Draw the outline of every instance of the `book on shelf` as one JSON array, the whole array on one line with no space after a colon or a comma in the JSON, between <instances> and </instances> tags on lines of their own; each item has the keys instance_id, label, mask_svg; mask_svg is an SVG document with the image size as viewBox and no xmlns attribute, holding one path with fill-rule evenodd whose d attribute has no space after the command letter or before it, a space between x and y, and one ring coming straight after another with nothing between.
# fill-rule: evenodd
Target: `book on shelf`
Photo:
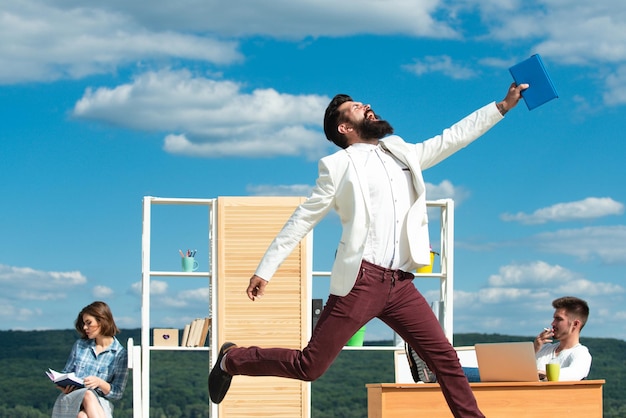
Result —
<instances>
[{"instance_id":1,"label":"book on shelf","mask_svg":"<svg viewBox=\"0 0 626 418\"><path fill-rule=\"evenodd\" d=\"M198 346L202 347L205 346L207 339L209 330L211 323L211 318L206 317L208 318L204 318L202 327L200 337L198 341Z\"/></svg>"},{"instance_id":2,"label":"book on shelf","mask_svg":"<svg viewBox=\"0 0 626 418\"><path fill-rule=\"evenodd\" d=\"M535 53L529 58L509 68L509 70L516 84L521 84L528 83L529 87L521 92L521 94L529 110L533 109L553 99L558 98L558 94L550 76L545 67L540 55Z\"/></svg>"},{"instance_id":3,"label":"book on shelf","mask_svg":"<svg viewBox=\"0 0 626 418\"><path fill-rule=\"evenodd\" d=\"M205 346L207 338L211 323L211 318L207 317L205 318L197 318L190 323L191 324L186 324L183 333L183 338L181 342L181 346L192 347L201 347Z\"/></svg>"},{"instance_id":4,"label":"book on shelf","mask_svg":"<svg viewBox=\"0 0 626 418\"><path fill-rule=\"evenodd\" d=\"M46 374L55 385L63 387L72 386L79 388L84 387L84 383L83 379L76 376L73 372L67 373L60 373L54 370L50 369L44 373Z\"/></svg>"},{"instance_id":5,"label":"book on shelf","mask_svg":"<svg viewBox=\"0 0 626 418\"><path fill-rule=\"evenodd\" d=\"M189 338L190 329L191 325L189 324L184 325L183 334L181 341L181 346L187 346L187 342Z\"/></svg>"}]
</instances>

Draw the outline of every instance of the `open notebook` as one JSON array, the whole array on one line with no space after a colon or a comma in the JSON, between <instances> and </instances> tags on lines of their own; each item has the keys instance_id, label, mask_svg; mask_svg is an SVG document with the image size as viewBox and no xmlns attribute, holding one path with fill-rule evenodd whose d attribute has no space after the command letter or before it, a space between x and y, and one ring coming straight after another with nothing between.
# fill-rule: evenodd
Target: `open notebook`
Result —
<instances>
[{"instance_id":1,"label":"open notebook","mask_svg":"<svg viewBox=\"0 0 626 418\"><path fill-rule=\"evenodd\" d=\"M475 348L480 377L481 382L505 382L503 381L515 382L538 381L539 379L536 365L535 354L532 342L510 342L506 343L489 343L475 344Z\"/></svg>"}]
</instances>

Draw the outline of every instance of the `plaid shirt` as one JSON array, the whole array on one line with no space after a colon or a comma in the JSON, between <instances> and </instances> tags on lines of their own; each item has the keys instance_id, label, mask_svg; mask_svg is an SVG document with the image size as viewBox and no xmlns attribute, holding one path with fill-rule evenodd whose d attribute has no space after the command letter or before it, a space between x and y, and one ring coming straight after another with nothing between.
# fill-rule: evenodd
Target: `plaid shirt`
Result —
<instances>
[{"instance_id":1,"label":"plaid shirt","mask_svg":"<svg viewBox=\"0 0 626 418\"><path fill-rule=\"evenodd\" d=\"M110 400L118 400L122 397L127 381L128 372L127 353L126 349L120 344L118 340L114 337L113 343L98 355L96 355L95 346L95 340L87 339L78 339L73 346L69 357L63 371L65 373L74 372L78 377L83 378L90 376L95 376L107 381L111 386L111 391L105 396L99 389L95 390L101 395Z\"/></svg>"}]
</instances>

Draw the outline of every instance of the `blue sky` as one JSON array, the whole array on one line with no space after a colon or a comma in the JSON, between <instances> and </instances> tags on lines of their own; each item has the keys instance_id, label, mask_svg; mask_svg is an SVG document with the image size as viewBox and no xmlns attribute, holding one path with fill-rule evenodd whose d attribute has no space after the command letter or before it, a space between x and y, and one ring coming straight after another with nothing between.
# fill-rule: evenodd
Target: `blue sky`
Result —
<instances>
[{"instance_id":1,"label":"blue sky","mask_svg":"<svg viewBox=\"0 0 626 418\"><path fill-rule=\"evenodd\" d=\"M69 329L78 310L97 298L109 302L121 327L140 327L141 205L143 196L214 198L220 196L273 195L307 195L317 175L317 159L335 150L320 130L324 108L333 94L344 93L369 104L409 142L427 139L482 105L503 99L511 79L507 67L540 52L561 97L529 112L522 102L498 125L471 146L426 172L429 199L455 199L455 331L533 335L551 322L551 300L569 293L589 300L592 315L583 335L626 339L625 270L626 262L625 171L626 61L626 5L622 0L520 1L303 1L109 1L104 5L74 1L5 0L0 7L0 103L2 118L0 148L0 329ZM206 310L207 287L197 282L159 280L155 285L153 326L180 327ZM178 248L202 248L206 221L202 211L159 211L161 244L155 246L159 268L178 269ZM331 215L315 231L314 270L329 270L339 221ZM382 326L373 325L366 338L384 338L390 335ZM417 283L431 301L435 299L432 283ZM314 287L315 297L326 297L327 287L322 280Z\"/></svg>"}]
</instances>

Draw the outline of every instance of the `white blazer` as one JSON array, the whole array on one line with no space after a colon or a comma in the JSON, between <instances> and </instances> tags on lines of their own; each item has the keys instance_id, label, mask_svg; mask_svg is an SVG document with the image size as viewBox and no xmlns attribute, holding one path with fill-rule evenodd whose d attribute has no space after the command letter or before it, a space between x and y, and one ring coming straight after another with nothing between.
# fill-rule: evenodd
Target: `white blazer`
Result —
<instances>
[{"instance_id":1,"label":"white blazer","mask_svg":"<svg viewBox=\"0 0 626 418\"><path fill-rule=\"evenodd\" d=\"M309 231L333 208L339 214L343 229L331 273L330 293L339 296L346 296L354 286L361 262L370 225L370 207L368 186L363 168L353 163L351 146L319 160L319 175L311 196L296 209L269 247L259 264L255 274L269 281L280 265ZM413 184L418 197L409 210L406 225L413 268L430 264L430 249L425 187L422 171L435 165L481 136L503 118L493 102L471 114L436 136L421 143L411 144L396 135L388 136L380 144L410 168L413 178Z\"/></svg>"}]
</instances>

